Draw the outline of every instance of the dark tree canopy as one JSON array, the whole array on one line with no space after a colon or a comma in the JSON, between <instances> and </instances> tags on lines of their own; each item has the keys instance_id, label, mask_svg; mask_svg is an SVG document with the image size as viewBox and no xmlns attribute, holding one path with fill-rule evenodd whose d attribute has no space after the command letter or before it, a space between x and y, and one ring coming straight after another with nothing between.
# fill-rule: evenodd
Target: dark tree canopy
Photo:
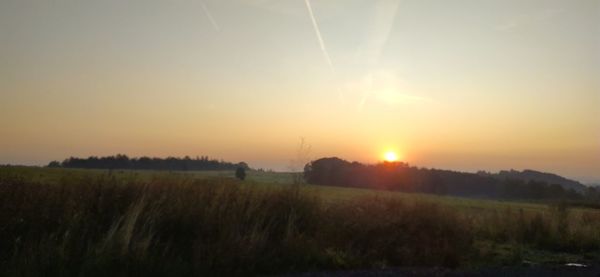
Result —
<instances>
[{"instance_id":1,"label":"dark tree canopy","mask_svg":"<svg viewBox=\"0 0 600 277\"><path fill-rule=\"evenodd\" d=\"M479 174L433 169L412 167L405 163L399 162L385 162L373 165L367 165L355 162L349 162L335 157L318 159L306 165L304 171L304 177L309 184L371 188L402 191L471 197L509 199L569 199L576 200L582 198L581 194L572 189L567 189L558 184L549 184L545 182L531 179L526 180L520 179L509 179L489 174Z\"/></svg>"},{"instance_id":2,"label":"dark tree canopy","mask_svg":"<svg viewBox=\"0 0 600 277\"><path fill-rule=\"evenodd\" d=\"M60 162L56 161L51 161L47 166L47 167L52 168L56 168L61 167L61 166Z\"/></svg>"},{"instance_id":3,"label":"dark tree canopy","mask_svg":"<svg viewBox=\"0 0 600 277\"><path fill-rule=\"evenodd\" d=\"M72 157L67 159L60 163L60 167L69 168L109 169L132 169L155 170L180 170L184 171L193 170L235 170L240 167L246 169L250 167L244 162L236 163L227 162L220 160L210 159L206 156L198 157L192 159L188 155L182 158L172 157L162 158L148 157L130 158L126 155L118 154L114 156L100 157L93 156L86 158L80 158ZM52 162L47 166L58 166L57 162Z\"/></svg>"}]
</instances>

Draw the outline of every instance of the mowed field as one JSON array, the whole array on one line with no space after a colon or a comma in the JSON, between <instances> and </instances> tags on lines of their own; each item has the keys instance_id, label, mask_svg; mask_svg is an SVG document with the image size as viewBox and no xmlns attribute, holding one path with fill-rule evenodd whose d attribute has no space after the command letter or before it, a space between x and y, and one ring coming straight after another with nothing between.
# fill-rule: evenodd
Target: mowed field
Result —
<instances>
[{"instance_id":1,"label":"mowed field","mask_svg":"<svg viewBox=\"0 0 600 277\"><path fill-rule=\"evenodd\" d=\"M48 275L111 274L115 273L165 275L175 272L179 275L226 274L230 275L295 273L310 271L385 268L403 266L438 266L454 268L537 265L559 265L569 263L593 264L600 259L600 210L573 208L557 203L535 203L486 200L363 189L293 184L293 173L249 171L245 181L234 179L234 172L224 171L175 172L161 171L95 170L22 167L0 167L0 195L2 199L1 260L4 275L27 276L47 271Z\"/></svg>"}]
</instances>

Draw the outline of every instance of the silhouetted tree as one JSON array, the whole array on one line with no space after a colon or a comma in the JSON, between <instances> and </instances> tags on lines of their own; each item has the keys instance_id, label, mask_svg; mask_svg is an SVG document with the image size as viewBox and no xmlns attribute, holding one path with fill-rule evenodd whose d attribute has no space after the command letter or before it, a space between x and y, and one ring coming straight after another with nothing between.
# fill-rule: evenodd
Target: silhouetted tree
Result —
<instances>
[{"instance_id":1,"label":"silhouetted tree","mask_svg":"<svg viewBox=\"0 0 600 277\"><path fill-rule=\"evenodd\" d=\"M159 158L142 157L138 158L130 158L126 155L118 154L114 156L100 157L93 156L86 158L80 158L72 157L63 161L60 166L67 168L82 168L105 169L132 169L155 170L180 170L184 171L193 170L236 170L239 166L249 170L249 167L245 162L237 163L232 163L209 158L205 156L193 158L187 156L180 158L175 157Z\"/></svg>"},{"instance_id":2,"label":"silhouetted tree","mask_svg":"<svg viewBox=\"0 0 600 277\"><path fill-rule=\"evenodd\" d=\"M244 162L241 162L237 164L238 168L240 167L246 169L246 170L251 168L249 166L248 164Z\"/></svg>"},{"instance_id":3,"label":"silhouetted tree","mask_svg":"<svg viewBox=\"0 0 600 277\"><path fill-rule=\"evenodd\" d=\"M235 175L238 179L243 180L245 179L246 175L245 168L243 167L238 167L236 170Z\"/></svg>"},{"instance_id":4,"label":"silhouetted tree","mask_svg":"<svg viewBox=\"0 0 600 277\"><path fill-rule=\"evenodd\" d=\"M356 162L349 162L335 157L318 159L307 164L304 169L305 180L310 184L352 187L362 187L410 192L414 192L471 197L486 198L527 199L558 199L581 200L583 195L572 189L566 189L560 185L549 185L547 181L506 178L492 174L479 172L475 174L445 170L431 169L412 167L405 163L399 162L388 162L372 165L367 165ZM596 190L588 189L587 198L592 200Z\"/></svg>"},{"instance_id":5,"label":"silhouetted tree","mask_svg":"<svg viewBox=\"0 0 600 277\"><path fill-rule=\"evenodd\" d=\"M60 163L61 162L55 161L51 161L47 166L47 167L52 168L57 168L61 166Z\"/></svg>"}]
</instances>

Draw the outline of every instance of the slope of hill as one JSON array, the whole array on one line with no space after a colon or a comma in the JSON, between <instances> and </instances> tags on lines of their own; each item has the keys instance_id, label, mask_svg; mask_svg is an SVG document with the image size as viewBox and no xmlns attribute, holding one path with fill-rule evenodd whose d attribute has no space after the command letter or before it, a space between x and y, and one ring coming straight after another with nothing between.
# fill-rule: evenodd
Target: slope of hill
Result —
<instances>
[{"instance_id":1,"label":"slope of hill","mask_svg":"<svg viewBox=\"0 0 600 277\"><path fill-rule=\"evenodd\" d=\"M348 187L354 187L447 195L478 198L509 199L580 199L586 187L581 184L556 175L537 172L529 170L522 172L502 172L495 174L483 172L472 173L414 167L402 162L386 162L378 164L363 164L356 162L351 162L335 157L314 160L305 167L304 175L308 183L318 185L328 185Z\"/></svg>"},{"instance_id":2,"label":"slope of hill","mask_svg":"<svg viewBox=\"0 0 600 277\"><path fill-rule=\"evenodd\" d=\"M504 180L509 179L513 179L522 180L526 182L531 181L535 181L544 182L550 184L557 184L561 186L566 189L572 189L576 191L581 192L585 191L586 186L576 181L551 173L541 172L527 169L522 171L512 170L507 171L503 170L495 174L491 174L492 177Z\"/></svg>"}]
</instances>

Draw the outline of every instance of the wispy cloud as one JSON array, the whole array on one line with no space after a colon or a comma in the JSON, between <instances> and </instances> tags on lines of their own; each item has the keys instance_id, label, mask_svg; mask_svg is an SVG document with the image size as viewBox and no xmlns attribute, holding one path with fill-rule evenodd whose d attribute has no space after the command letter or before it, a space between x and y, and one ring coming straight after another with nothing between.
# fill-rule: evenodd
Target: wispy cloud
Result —
<instances>
[{"instance_id":1,"label":"wispy cloud","mask_svg":"<svg viewBox=\"0 0 600 277\"><path fill-rule=\"evenodd\" d=\"M345 102L345 97L343 92L337 83L337 74L334 66L328 52L321 34L319 26L317 22L311 5L310 0L305 0L305 2L308 12L310 18L317 38L321 51L329 68L333 75L336 80L336 87L340 101Z\"/></svg>"},{"instance_id":2,"label":"wispy cloud","mask_svg":"<svg viewBox=\"0 0 600 277\"><path fill-rule=\"evenodd\" d=\"M300 9L297 7L302 7L303 3L295 1L267 0L238 0L242 4L263 9L271 12L281 14L298 18L303 18L306 14L305 9Z\"/></svg>"},{"instance_id":3,"label":"wispy cloud","mask_svg":"<svg viewBox=\"0 0 600 277\"><path fill-rule=\"evenodd\" d=\"M499 31L509 31L520 27L527 26L542 24L550 20L563 13L564 13L564 10L558 9L546 9L524 14L522 14L505 19L504 21L494 26L495 29Z\"/></svg>"},{"instance_id":4,"label":"wispy cloud","mask_svg":"<svg viewBox=\"0 0 600 277\"><path fill-rule=\"evenodd\" d=\"M415 89L406 82L399 79L391 72L383 70L368 74L360 81L347 84L347 90L361 95L358 105L358 110L362 111L367 103L372 99L379 102L390 105L413 104L432 101L427 97L421 96L415 93Z\"/></svg>"},{"instance_id":5,"label":"wispy cloud","mask_svg":"<svg viewBox=\"0 0 600 277\"><path fill-rule=\"evenodd\" d=\"M372 24L370 24L369 31L370 36L367 42L366 46L362 55L370 66L373 66L377 64L380 58L382 52L386 45L396 17L400 1L398 0L383 0L375 3L375 10L372 17L373 19Z\"/></svg>"},{"instance_id":6,"label":"wispy cloud","mask_svg":"<svg viewBox=\"0 0 600 277\"><path fill-rule=\"evenodd\" d=\"M382 1L378 1L375 5L375 10L373 14L373 22L370 26L369 32L370 36L365 47L358 56L366 60L367 70L372 70L379 62L380 57L384 48L387 43L395 20L399 5L399 0L384 0ZM358 106L359 111L363 109L364 105L372 94L371 90L364 90ZM371 86L372 84L372 74L369 75Z\"/></svg>"},{"instance_id":7,"label":"wispy cloud","mask_svg":"<svg viewBox=\"0 0 600 277\"><path fill-rule=\"evenodd\" d=\"M321 34L319 26L314 15L312 7L310 3L310 0L305 0L305 2L315 33L322 52L327 64L332 72L335 73L335 69L331 60L330 56L328 52Z\"/></svg>"},{"instance_id":8,"label":"wispy cloud","mask_svg":"<svg viewBox=\"0 0 600 277\"><path fill-rule=\"evenodd\" d=\"M200 4L205 14L211 23L215 31L219 32L221 29L220 27L214 18L203 0L200 0Z\"/></svg>"}]
</instances>

